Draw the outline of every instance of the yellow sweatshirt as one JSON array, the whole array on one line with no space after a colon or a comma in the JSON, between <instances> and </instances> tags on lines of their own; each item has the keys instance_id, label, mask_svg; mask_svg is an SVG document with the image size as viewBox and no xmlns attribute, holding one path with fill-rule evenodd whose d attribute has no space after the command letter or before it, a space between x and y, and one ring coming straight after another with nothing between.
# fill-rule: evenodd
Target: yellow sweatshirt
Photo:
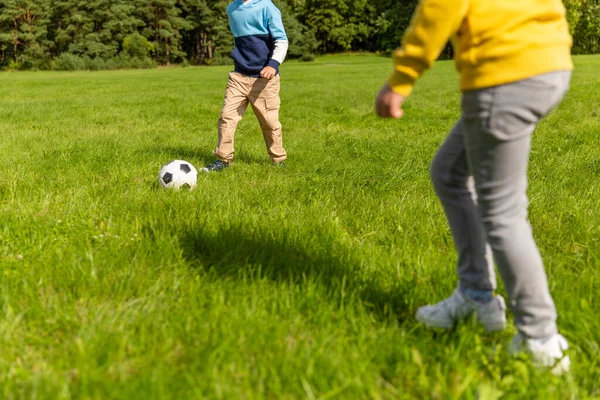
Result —
<instances>
[{"instance_id":1,"label":"yellow sweatshirt","mask_svg":"<svg viewBox=\"0 0 600 400\"><path fill-rule=\"evenodd\" d=\"M565 16L565 10L561 0L421 0L403 37L402 46L393 54L394 70L388 82L394 91L405 96L409 95L416 80L431 66L450 39L454 49L456 66L460 74L460 87L462 91L484 88L512 82L544 73L561 70L569 70L573 68L570 51L572 41Z\"/></svg>"}]
</instances>

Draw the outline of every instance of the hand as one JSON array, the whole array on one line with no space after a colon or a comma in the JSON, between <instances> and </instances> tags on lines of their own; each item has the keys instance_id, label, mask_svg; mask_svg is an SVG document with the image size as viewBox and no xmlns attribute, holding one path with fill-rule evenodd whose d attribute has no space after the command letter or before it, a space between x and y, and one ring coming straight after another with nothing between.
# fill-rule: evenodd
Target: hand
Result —
<instances>
[{"instance_id":1,"label":"hand","mask_svg":"<svg viewBox=\"0 0 600 400\"><path fill-rule=\"evenodd\" d=\"M263 78L271 80L276 74L277 71L273 67L269 66L265 66L260 73L260 76Z\"/></svg>"},{"instance_id":2,"label":"hand","mask_svg":"<svg viewBox=\"0 0 600 400\"><path fill-rule=\"evenodd\" d=\"M402 117L404 113L402 109L402 103L407 98L393 91L387 82L381 89L377 95L375 107L377 115L384 118L391 118L398 119Z\"/></svg>"}]
</instances>

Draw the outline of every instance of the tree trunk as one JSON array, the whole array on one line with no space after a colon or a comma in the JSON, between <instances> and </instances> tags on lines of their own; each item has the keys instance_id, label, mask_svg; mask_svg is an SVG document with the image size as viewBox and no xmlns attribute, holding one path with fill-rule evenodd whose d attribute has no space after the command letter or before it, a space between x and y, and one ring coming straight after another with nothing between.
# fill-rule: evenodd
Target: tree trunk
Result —
<instances>
[{"instance_id":1,"label":"tree trunk","mask_svg":"<svg viewBox=\"0 0 600 400\"><path fill-rule=\"evenodd\" d=\"M159 31L158 14L158 10L155 9L155 13L154 14L155 18L154 23L155 34L156 52L156 62L159 63L160 50Z\"/></svg>"},{"instance_id":2,"label":"tree trunk","mask_svg":"<svg viewBox=\"0 0 600 400\"><path fill-rule=\"evenodd\" d=\"M198 64L201 62L201 57L202 47L200 39L200 32L198 31L197 30L194 36L195 44L195 59Z\"/></svg>"},{"instance_id":3,"label":"tree trunk","mask_svg":"<svg viewBox=\"0 0 600 400\"><path fill-rule=\"evenodd\" d=\"M14 25L16 33L13 44L13 54L15 62L17 62L18 54L17 56L18 42L19 44L18 35L18 31L19 31L18 27L18 23L16 19L14 21Z\"/></svg>"},{"instance_id":4,"label":"tree trunk","mask_svg":"<svg viewBox=\"0 0 600 400\"><path fill-rule=\"evenodd\" d=\"M207 59L207 50L206 46L207 38L207 34L204 30L202 33L202 61L205 63Z\"/></svg>"},{"instance_id":5,"label":"tree trunk","mask_svg":"<svg viewBox=\"0 0 600 400\"><path fill-rule=\"evenodd\" d=\"M169 37L165 38L166 62L167 65L170 65L170 54Z\"/></svg>"},{"instance_id":6,"label":"tree trunk","mask_svg":"<svg viewBox=\"0 0 600 400\"><path fill-rule=\"evenodd\" d=\"M61 16L59 12L58 17L57 23L58 27L58 31L60 31L62 29L62 25ZM60 40L57 40L56 45L57 43L56 50L59 54L61 49L61 44ZM51 52L54 53L54 51Z\"/></svg>"}]
</instances>

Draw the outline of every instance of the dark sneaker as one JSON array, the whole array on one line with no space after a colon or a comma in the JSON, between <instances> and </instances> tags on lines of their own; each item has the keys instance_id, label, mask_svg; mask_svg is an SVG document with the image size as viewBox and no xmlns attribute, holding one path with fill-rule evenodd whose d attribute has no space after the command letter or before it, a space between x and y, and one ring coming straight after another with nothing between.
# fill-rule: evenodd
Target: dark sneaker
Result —
<instances>
[{"instance_id":1,"label":"dark sneaker","mask_svg":"<svg viewBox=\"0 0 600 400\"><path fill-rule=\"evenodd\" d=\"M226 162L221 160L217 160L207 165L203 170L206 172L219 172L229 167L229 163Z\"/></svg>"},{"instance_id":2,"label":"dark sneaker","mask_svg":"<svg viewBox=\"0 0 600 400\"><path fill-rule=\"evenodd\" d=\"M285 161L280 161L282 162L272 162L273 166L280 168L285 168L286 166L286 165Z\"/></svg>"}]
</instances>

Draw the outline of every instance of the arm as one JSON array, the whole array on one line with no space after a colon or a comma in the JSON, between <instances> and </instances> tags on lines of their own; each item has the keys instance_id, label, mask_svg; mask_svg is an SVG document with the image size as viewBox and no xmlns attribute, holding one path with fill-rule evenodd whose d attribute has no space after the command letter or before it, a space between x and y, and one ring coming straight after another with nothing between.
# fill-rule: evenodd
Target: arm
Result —
<instances>
[{"instance_id":1,"label":"arm","mask_svg":"<svg viewBox=\"0 0 600 400\"><path fill-rule=\"evenodd\" d=\"M274 48L272 56L268 63L267 67L265 67L261 73L261 76L265 78L270 79L277 74L279 66L284 60L288 49L288 39L282 22L281 13L273 4L268 10L269 14L267 18L268 29L274 40Z\"/></svg>"},{"instance_id":2,"label":"arm","mask_svg":"<svg viewBox=\"0 0 600 400\"><path fill-rule=\"evenodd\" d=\"M412 18L411 23L404 35L401 46L393 55L394 69L388 81L381 90L377 98L376 108L378 116L400 118L402 114L401 106L403 101L411 92L415 82L433 64L448 41L451 35L457 32L466 13L469 0L422 0Z\"/></svg>"},{"instance_id":3,"label":"arm","mask_svg":"<svg viewBox=\"0 0 600 400\"><path fill-rule=\"evenodd\" d=\"M406 97L410 94L415 81L429 68L438 57L452 34L457 32L467 11L468 0L422 0L414 14L409 27L405 33L402 42L402 46L393 54L394 70L388 82L391 88L397 93Z\"/></svg>"},{"instance_id":4,"label":"arm","mask_svg":"<svg viewBox=\"0 0 600 400\"><path fill-rule=\"evenodd\" d=\"M288 48L288 40L275 40L275 46L271 60L269 61L269 65L275 64L277 68L284 60L286 56Z\"/></svg>"}]
</instances>

